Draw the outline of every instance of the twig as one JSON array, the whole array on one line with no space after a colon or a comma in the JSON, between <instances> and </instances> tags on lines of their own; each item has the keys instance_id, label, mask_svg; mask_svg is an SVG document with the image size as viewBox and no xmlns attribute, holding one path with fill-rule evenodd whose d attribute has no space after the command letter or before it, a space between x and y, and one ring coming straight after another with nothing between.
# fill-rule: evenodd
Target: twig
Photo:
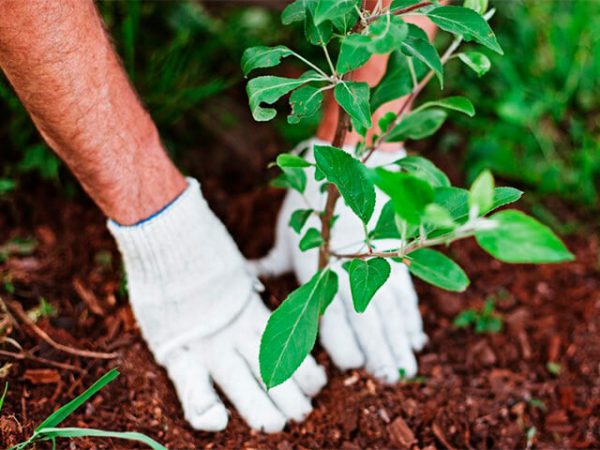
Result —
<instances>
[{"instance_id":1,"label":"twig","mask_svg":"<svg viewBox=\"0 0 600 450\"><path fill-rule=\"evenodd\" d=\"M69 370L78 372L82 372L81 368L68 364L54 361L44 358L35 356L30 354L26 352L16 353L3 350L0 350L0 355L12 358L18 360L30 360L38 363L47 365L51 366L65 370Z\"/></svg>"},{"instance_id":2,"label":"twig","mask_svg":"<svg viewBox=\"0 0 600 450\"><path fill-rule=\"evenodd\" d=\"M19 303L12 301L6 303L19 319L31 328L34 333L52 347L60 351L73 355L87 358L104 359L113 359L118 357L118 353L108 353L91 351L78 349L65 345L59 343L55 341L44 331L33 322L29 318Z\"/></svg>"},{"instance_id":3,"label":"twig","mask_svg":"<svg viewBox=\"0 0 600 450\"><path fill-rule=\"evenodd\" d=\"M391 11L390 12L391 14L396 15L402 15L423 7L432 5L433 3L429 1L424 1L402 9ZM370 23L382 16L384 14L375 14L377 15L370 16L366 22Z\"/></svg>"}]
</instances>

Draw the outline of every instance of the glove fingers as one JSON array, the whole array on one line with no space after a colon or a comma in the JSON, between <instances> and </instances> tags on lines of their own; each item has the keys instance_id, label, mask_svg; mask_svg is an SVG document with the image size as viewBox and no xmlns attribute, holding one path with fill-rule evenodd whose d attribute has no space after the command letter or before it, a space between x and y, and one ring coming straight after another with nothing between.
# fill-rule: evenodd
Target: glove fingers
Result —
<instances>
[{"instance_id":1,"label":"glove fingers","mask_svg":"<svg viewBox=\"0 0 600 450\"><path fill-rule=\"evenodd\" d=\"M309 399L307 398L293 379L289 379L284 383L269 390L268 395L273 402L287 418L298 421L302 421L312 410L312 406ZM240 344L239 351L244 358L257 380L261 380L258 358L259 347L258 340L252 340L248 339ZM259 381L261 385L264 389L263 381Z\"/></svg>"},{"instance_id":2,"label":"glove fingers","mask_svg":"<svg viewBox=\"0 0 600 450\"><path fill-rule=\"evenodd\" d=\"M305 395L312 397L318 394L327 382L327 377L324 368L318 364L310 354L303 362L297 370L293 377L296 382Z\"/></svg>"},{"instance_id":3,"label":"glove fingers","mask_svg":"<svg viewBox=\"0 0 600 450\"><path fill-rule=\"evenodd\" d=\"M210 362L209 369L214 380L221 388L243 418L252 428L270 433L281 431L285 425L286 419L283 414L279 411L254 377L249 367L240 355L232 350L224 353L214 354Z\"/></svg>"},{"instance_id":4,"label":"glove fingers","mask_svg":"<svg viewBox=\"0 0 600 450\"><path fill-rule=\"evenodd\" d=\"M202 361L190 350L181 349L167 360L166 367L181 402L186 420L197 430L210 431L221 431L227 426L228 420L227 411L214 390L207 371Z\"/></svg>"},{"instance_id":5,"label":"glove fingers","mask_svg":"<svg viewBox=\"0 0 600 450\"><path fill-rule=\"evenodd\" d=\"M341 298L336 297L329 306L321 319L320 328L320 342L333 360L334 364L342 370L361 367L365 364L365 358L363 352L358 344L357 339L351 327Z\"/></svg>"},{"instance_id":6,"label":"glove fingers","mask_svg":"<svg viewBox=\"0 0 600 450\"><path fill-rule=\"evenodd\" d=\"M399 375L394 356L386 339L380 318L375 308L369 306L363 314L357 314L353 308L351 294L347 281L345 280L340 283L340 294L350 322L360 345L366 358L366 369L377 378L385 382L392 383L399 379Z\"/></svg>"},{"instance_id":7,"label":"glove fingers","mask_svg":"<svg viewBox=\"0 0 600 450\"><path fill-rule=\"evenodd\" d=\"M404 319L400 308L395 296L396 292L391 291L385 286L376 296L372 301L371 308L375 308L379 316L384 328L385 335L394 355L396 364L398 369L403 369L406 376L410 378L415 377L417 370L417 363L411 347L411 343L405 329Z\"/></svg>"},{"instance_id":8,"label":"glove fingers","mask_svg":"<svg viewBox=\"0 0 600 450\"><path fill-rule=\"evenodd\" d=\"M403 318L405 329L412 347L416 351L420 351L428 341L427 335L423 332L423 324L421 315L418 306L418 298L408 271L404 266L396 264L392 264L392 273L388 282L390 283Z\"/></svg>"}]
</instances>

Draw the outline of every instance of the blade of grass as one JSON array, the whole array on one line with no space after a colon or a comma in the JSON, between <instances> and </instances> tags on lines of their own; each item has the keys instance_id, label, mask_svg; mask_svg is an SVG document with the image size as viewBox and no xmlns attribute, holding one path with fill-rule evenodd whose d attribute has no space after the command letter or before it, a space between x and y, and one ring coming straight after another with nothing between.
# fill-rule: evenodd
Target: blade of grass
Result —
<instances>
[{"instance_id":1,"label":"blade of grass","mask_svg":"<svg viewBox=\"0 0 600 450\"><path fill-rule=\"evenodd\" d=\"M0 399L0 412L2 409L3 405L8 388L8 383L9 382L5 383L5 387L1 398Z\"/></svg>"},{"instance_id":2,"label":"blade of grass","mask_svg":"<svg viewBox=\"0 0 600 450\"><path fill-rule=\"evenodd\" d=\"M44 428L37 431L40 440L53 440L60 437L65 438L90 437L99 437L125 439L126 440L141 442L147 445L154 450L166 450L168 449L144 434L136 432L126 432L108 431L96 429L91 429L72 427L68 427L66 428Z\"/></svg>"},{"instance_id":3,"label":"blade of grass","mask_svg":"<svg viewBox=\"0 0 600 450\"><path fill-rule=\"evenodd\" d=\"M97 392L120 375L116 368L113 368L99 379L90 387L80 395L68 403L64 405L45 419L35 430L37 434L41 429L55 427L71 414Z\"/></svg>"}]
</instances>

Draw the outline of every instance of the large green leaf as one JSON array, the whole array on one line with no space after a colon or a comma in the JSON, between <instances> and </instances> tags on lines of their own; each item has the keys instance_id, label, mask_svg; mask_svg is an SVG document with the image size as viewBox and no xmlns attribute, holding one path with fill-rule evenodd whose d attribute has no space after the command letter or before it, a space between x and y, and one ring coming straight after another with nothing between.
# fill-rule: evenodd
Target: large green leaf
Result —
<instances>
[{"instance_id":1,"label":"large green leaf","mask_svg":"<svg viewBox=\"0 0 600 450\"><path fill-rule=\"evenodd\" d=\"M370 89L368 83L364 82L357 82L345 81L337 84L334 89L334 96L339 105L348 113L353 123L356 128L361 127L368 129L372 126L370 105L369 103Z\"/></svg>"},{"instance_id":2,"label":"large green leaf","mask_svg":"<svg viewBox=\"0 0 600 450\"><path fill-rule=\"evenodd\" d=\"M409 30L408 35L401 45L401 48L404 53L409 56L414 57L421 61L435 73L441 85L443 85L443 66L438 53L434 46L430 42L426 33L420 28L412 24L408 24Z\"/></svg>"},{"instance_id":3,"label":"large green leaf","mask_svg":"<svg viewBox=\"0 0 600 450\"><path fill-rule=\"evenodd\" d=\"M439 100L429 101L419 106L415 111L419 111L427 109L433 107L442 107L447 109L456 111L461 112L471 117L475 115L475 110L473 105L471 101L463 96L458 96L444 98Z\"/></svg>"},{"instance_id":4,"label":"large green leaf","mask_svg":"<svg viewBox=\"0 0 600 450\"><path fill-rule=\"evenodd\" d=\"M247 85L247 93L249 98L249 102L253 117L257 121L267 121L273 119L276 115L275 109L271 108L263 108L261 104L266 104L270 105L274 103L283 96L291 91L304 84L311 81L321 81L321 77L314 71L309 71L297 79L288 78L273 76L261 76L250 80Z\"/></svg>"},{"instance_id":5,"label":"large green leaf","mask_svg":"<svg viewBox=\"0 0 600 450\"><path fill-rule=\"evenodd\" d=\"M388 195L393 203L396 214L409 224L419 224L426 206L433 201L434 195L433 189L429 183L420 178L406 173L398 172L391 172L381 168L375 168L371 173L375 184L384 192Z\"/></svg>"},{"instance_id":6,"label":"large green leaf","mask_svg":"<svg viewBox=\"0 0 600 450\"><path fill-rule=\"evenodd\" d=\"M478 214L483 215L493 207L494 201L494 180L490 170L484 170L473 182L469 192L469 208L477 208Z\"/></svg>"},{"instance_id":7,"label":"large green leaf","mask_svg":"<svg viewBox=\"0 0 600 450\"><path fill-rule=\"evenodd\" d=\"M315 87L310 85L305 85L293 91L289 100L292 110L290 115L288 115L288 123L293 124L297 124L302 120L311 117L319 112L323 100L323 96L321 91Z\"/></svg>"},{"instance_id":8,"label":"large green leaf","mask_svg":"<svg viewBox=\"0 0 600 450\"><path fill-rule=\"evenodd\" d=\"M345 202L360 219L363 223L367 224L373 213L375 205L375 190L373 184L370 179L366 168L361 162L342 150L335 147L318 145L314 147L314 151L317 168L324 174L328 181L332 183L337 187Z\"/></svg>"},{"instance_id":9,"label":"large green leaf","mask_svg":"<svg viewBox=\"0 0 600 450\"><path fill-rule=\"evenodd\" d=\"M353 11L354 11L356 6L360 6L360 3L356 0L319 0L315 9L314 16L315 25L319 25L326 21L333 21L340 18Z\"/></svg>"},{"instance_id":10,"label":"large green leaf","mask_svg":"<svg viewBox=\"0 0 600 450\"><path fill-rule=\"evenodd\" d=\"M444 207L450 214L454 221L461 224L467 221L469 214L469 191L461 188L453 187L440 187L435 189L434 194L434 202ZM514 202L520 199L522 192L511 187L496 187L494 190L494 195L492 207L484 211L486 214L498 208Z\"/></svg>"},{"instance_id":11,"label":"large green leaf","mask_svg":"<svg viewBox=\"0 0 600 450\"><path fill-rule=\"evenodd\" d=\"M383 54L388 53L399 48L399 47L408 35L408 26L400 17L389 14L385 14L374 21L368 28L370 39L369 47L373 53Z\"/></svg>"},{"instance_id":12,"label":"large green leaf","mask_svg":"<svg viewBox=\"0 0 600 450\"><path fill-rule=\"evenodd\" d=\"M569 261L574 260L573 256L558 237L547 227L534 219L517 210L504 210L493 215L489 218L496 223L496 227L491 229L483 230L476 232L476 240L483 249L501 261L509 263L551 263Z\"/></svg>"},{"instance_id":13,"label":"large green leaf","mask_svg":"<svg viewBox=\"0 0 600 450\"><path fill-rule=\"evenodd\" d=\"M354 259L343 264L343 268L348 272L353 303L356 312L360 313L364 312L377 291L382 287L389 277L391 270L389 263L384 258L374 258L367 261L358 259Z\"/></svg>"},{"instance_id":14,"label":"large green leaf","mask_svg":"<svg viewBox=\"0 0 600 450\"><path fill-rule=\"evenodd\" d=\"M357 34L350 34L342 39L340 49L340 51L336 65L336 71L340 74L344 74L364 65L367 62L371 55L371 51L369 48L370 39L368 36Z\"/></svg>"},{"instance_id":15,"label":"large green leaf","mask_svg":"<svg viewBox=\"0 0 600 450\"><path fill-rule=\"evenodd\" d=\"M338 289L338 282L337 275L329 269L319 272L312 277L310 281L293 291L271 315L261 339L259 359L261 377L267 388L271 388L280 384L290 378L313 348L316 340L319 315L333 299Z\"/></svg>"},{"instance_id":16,"label":"large green leaf","mask_svg":"<svg viewBox=\"0 0 600 450\"><path fill-rule=\"evenodd\" d=\"M462 292L467 288L470 282L466 274L458 264L443 254L435 250L425 248L412 251L408 256L409 261L408 268L413 275L435 286L451 291Z\"/></svg>"},{"instance_id":17,"label":"large green leaf","mask_svg":"<svg viewBox=\"0 0 600 450\"><path fill-rule=\"evenodd\" d=\"M387 65L386 72L382 80L373 90L371 97L371 110L376 111L382 105L388 102L409 94L413 87L411 75L406 56L401 51L395 51L390 54Z\"/></svg>"},{"instance_id":18,"label":"large green leaf","mask_svg":"<svg viewBox=\"0 0 600 450\"><path fill-rule=\"evenodd\" d=\"M463 37L467 41L474 40L500 54L504 54L492 30L484 18L472 9L456 6L442 6L429 11L427 14L428 18L442 29L449 32Z\"/></svg>"},{"instance_id":19,"label":"large green leaf","mask_svg":"<svg viewBox=\"0 0 600 450\"><path fill-rule=\"evenodd\" d=\"M418 156L411 155L400 159L394 163L402 169L402 170L426 181L433 187L450 186L451 184L447 176L428 159Z\"/></svg>"},{"instance_id":20,"label":"large green leaf","mask_svg":"<svg viewBox=\"0 0 600 450\"><path fill-rule=\"evenodd\" d=\"M385 140L388 142L401 142L410 139L418 140L432 135L441 127L448 115L444 110L436 108L432 108L421 111L415 111L408 114L403 119L389 134Z\"/></svg>"},{"instance_id":21,"label":"large green leaf","mask_svg":"<svg viewBox=\"0 0 600 450\"><path fill-rule=\"evenodd\" d=\"M479 52L473 51L459 53L457 56L462 62L470 68L480 77L487 73L491 68L491 63L488 57L484 54Z\"/></svg>"},{"instance_id":22,"label":"large green leaf","mask_svg":"<svg viewBox=\"0 0 600 450\"><path fill-rule=\"evenodd\" d=\"M282 58L289 56L294 53L287 47L282 45L272 47L264 46L249 47L245 50L242 56L241 64L244 75L248 75L253 70L259 68L266 68L275 66L279 64Z\"/></svg>"}]
</instances>

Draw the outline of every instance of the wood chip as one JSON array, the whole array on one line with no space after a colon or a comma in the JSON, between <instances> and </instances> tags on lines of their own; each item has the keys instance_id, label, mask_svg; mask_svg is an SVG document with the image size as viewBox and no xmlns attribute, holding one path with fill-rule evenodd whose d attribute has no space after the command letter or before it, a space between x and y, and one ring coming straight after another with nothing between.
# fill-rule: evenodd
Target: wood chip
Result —
<instances>
[{"instance_id":1,"label":"wood chip","mask_svg":"<svg viewBox=\"0 0 600 450\"><path fill-rule=\"evenodd\" d=\"M390 440L393 445L401 449L409 449L416 443L416 439L414 434L402 417L397 417L387 428Z\"/></svg>"},{"instance_id":2,"label":"wood chip","mask_svg":"<svg viewBox=\"0 0 600 450\"><path fill-rule=\"evenodd\" d=\"M104 316L105 313L98 300L94 293L90 289L86 288L78 278L74 278L72 282L73 287L83 302L87 305L91 312L99 316Z\"/></svg>"},{"instance_id":3,"label":"wood chip","mask_svg":"<svg viewBox=\"0 0 600 450\"><path fill-rule=\"evenodd\" d=\"M29 369L24 372L23 379L27 380L35 385L44 384L51 384L60 382L60 377L59 373L55 370L51 369Z\"/></svg>"}]
</instances>

